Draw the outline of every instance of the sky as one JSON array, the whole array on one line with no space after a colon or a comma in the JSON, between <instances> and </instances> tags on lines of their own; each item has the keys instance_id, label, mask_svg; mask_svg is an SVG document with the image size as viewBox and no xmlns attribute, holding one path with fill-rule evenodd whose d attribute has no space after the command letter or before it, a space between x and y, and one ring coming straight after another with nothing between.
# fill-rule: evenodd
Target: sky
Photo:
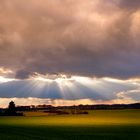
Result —
<instances>
[{"instance_id":1,"label":"sky","mask_svg":"<svg viewBox=\"0 0 140 140\"><path fill-rule=\"evenodd\" d=\"M140 43L139 39L140 33L140 0L62 0L26 0L22 1L16 0L0 0L0 107L6 107L9 101L14 100L17 105L43 104L62 105L85 104L98 104L131 103L140 102Z\"/></svg>"}]
</instances>

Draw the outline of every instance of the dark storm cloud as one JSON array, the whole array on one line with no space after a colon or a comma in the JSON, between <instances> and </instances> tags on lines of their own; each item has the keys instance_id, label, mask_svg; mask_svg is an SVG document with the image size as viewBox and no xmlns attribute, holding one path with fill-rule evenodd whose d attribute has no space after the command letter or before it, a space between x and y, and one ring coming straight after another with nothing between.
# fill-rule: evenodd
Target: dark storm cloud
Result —
<instances>
[{"instance_id":1,"label":"dark storm cloud","mask_svg":"<svg viewBox=\"0 0 140 140\"><path fill-rule=\"evenodd\" d=\"M137 9L138 8L139 10L140 6L140 1L138 0L117 0L119 1L119 5L124 8L125 7L126 8L133 9Z\"/></svg>"},{"instance_id":2,"label":"dark storm cloud","mask_svg":"<svg viewBox=\"0 0 140 140\"><path fill-rule=\"evenodd\" d=\"M19 79L28 79L31 74L32 76L32 73L28 71L24 70L19 70L18 72L17 70L15 77Z\"/></svg>"},{"instance_id":3,"label":"dark storm cloud","mask_svg":"<svg viewBox=\"0 0 140 140\"><path fill-rule=\"evenodd\" d=\"M11 69L11 70L16 72L16 78L21 79L29 78L33 74L36 72L42 74L47 74L61 73L75 75L84 75L89 76L93 75L101 77L109 76L112 77L127 78L140 76L140 65L139 61L140 57L139 52L140 52L139 41L140 29L138 28L140 24L139 13L140 2L137 0L111 0L113 1L105 0L93 0L95 1L87 0L88 1L82 0L68 0L60 1L62 0L42 1L32 0L24 1L12 0L14 1L6 0L0 0L0 66Z\"/></svg>"}]
</instances>

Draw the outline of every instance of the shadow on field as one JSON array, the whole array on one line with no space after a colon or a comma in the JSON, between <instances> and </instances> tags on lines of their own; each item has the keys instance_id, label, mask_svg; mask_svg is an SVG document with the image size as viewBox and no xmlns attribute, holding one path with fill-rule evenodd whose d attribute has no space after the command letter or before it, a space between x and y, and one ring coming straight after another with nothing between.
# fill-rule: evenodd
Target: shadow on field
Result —
<instances>
[{"instance_id":1,"label":"shadow on field","mask_svg":"<svg viewBox=\"0 0 140 140\"><path fill-rule=\"evenodd\" d=\"M8 126L0 126L0 139L3 140L93 140L130 140L134 139L135 140L139 140L140 138L140 126L104 126L84 127L70 127L64 126L66 127L52 126L42 126L38 127L18 126L10 126L6 125Z\"/></svg>"}]
</instances>

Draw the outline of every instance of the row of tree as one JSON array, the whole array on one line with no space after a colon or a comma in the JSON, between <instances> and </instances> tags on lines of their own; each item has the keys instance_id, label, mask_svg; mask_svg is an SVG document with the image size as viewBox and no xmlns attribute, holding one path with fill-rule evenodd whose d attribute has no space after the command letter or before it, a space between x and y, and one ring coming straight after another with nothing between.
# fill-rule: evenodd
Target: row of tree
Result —
<instances>
[{"instance_id":1,"label":"row of tree","mask_svg":"<svg viewBox=\"0 0 140 140\"><path fill-rule=\"evenodd\" d=\"M8 108L3 112L0 113L1 116L23 116L23 113L17 113L15 104L12 100L9 104Z\"/></svg>"}]
</instances>

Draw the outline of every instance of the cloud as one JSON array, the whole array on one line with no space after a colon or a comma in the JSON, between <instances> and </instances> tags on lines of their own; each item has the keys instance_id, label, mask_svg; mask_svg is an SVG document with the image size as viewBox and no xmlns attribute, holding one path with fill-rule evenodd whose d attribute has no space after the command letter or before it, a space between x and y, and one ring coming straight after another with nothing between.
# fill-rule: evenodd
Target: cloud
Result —
<instances>
[{"instance_id":1,"label":"cloud","mask_svg":"<svg viewBox=\"0 0 140 140\"><path fill-rule=\"evenodd\" d=\"M28 71L24 70L19 70L18 72L17 70L15 77L18 79L28 79L31 74L32 76L32 73Z\"/></svg>"},{"instance_id":2,"label":"cloud","mask_svg":"<svg viewBox=\"0 0 140 140\"><path fill-rule=\"evenodd\" d=\"M12 101L14 101L15 102L17 106L21 106L36 105L42 105L44 104L56 106L70 106L83 104L84 105L102 104L122 104L135 103L136 101L132 99L129 98L112 100L104 101L100 100L86 99L71 100L59 99L50 99L34 98L28 97L30 98L0 98L1 103L0 106L1 108L5 108L7 107L9 102Z\"/></svg>"},{"instance_id":3,"label":"cloud","mask_svg":"<svg viewBox=\"0 0 140 140\"><path fill-rule=\"evenodd\" d=\"M140 89L138 88L139 89L124 91L126 92L121 92L116 95L121 99L129 99L134 100L138 102L140 101Z\"/></svg>"},{"instance_id":4,"label":"cloud","mask_svg":"<svg viewBox=\"0 0 140 140\"><path fill-rule=\"evenodd\" d=\"M32 98L0 98L1 103L0 106L1 107L7 107L9 102L12 100L13 101L17 104L16 105L20 106L27 105L25 106L30 105L35 105L46 104L50 105L50 104L54 106L60 106L64 105L68 106L72 105L87 104L91 104L96 103L96 101L89 99L73 100L69 100L57 99L53 100L55 99L48 99Z\"/></svg>"},{"instance_id":5,"label":"cloud","mask_svg":"<svg viewBox=\"0 0 140 140\"><path fill-rule=\"evenodd\" d=\"M140 8L140 1L138 0L132 0L134 1L130 0L118 0L120 6L124 8L131 9L135 9L135 10Z\"/></svg>"},{"instance_id":6,"label":"cloud","mask_svg":"<svg viewBox=\"0 0 140 140\"><path fill-rule=\"evenodd\" d=\"M62 0L43 1L33 0L23 1L13 0L12 2L9 0L0 0L0 66L14 71L13 75L18 79L24 79L29 77L36 72L43 75L50 74L61 73L71 75L93 76L100 77L112 77L127 78L140 76L140 66L139 59L140 45L138 37L140 33L139 24L140 26L139 13L139 0L130 1L132 0L93 0L95 1L87 0L76 0L78 1L70 0Z\"/></svg>"}]
</instances>

